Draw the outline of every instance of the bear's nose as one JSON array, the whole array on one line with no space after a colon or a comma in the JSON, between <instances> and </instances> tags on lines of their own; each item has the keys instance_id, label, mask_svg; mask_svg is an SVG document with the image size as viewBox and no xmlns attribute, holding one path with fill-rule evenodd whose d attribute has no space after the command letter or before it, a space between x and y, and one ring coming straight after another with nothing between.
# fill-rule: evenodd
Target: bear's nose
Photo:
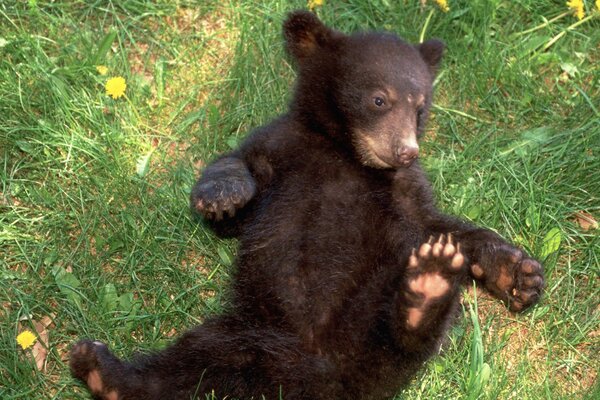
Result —
<instances>
[{"instance_id":1,"label":"bear's nose","mask_svg":"<svg viewBox=\"0 0 600 400\"><path fill-rule=\"evenodd\" d=\"M418 157L418 153L419 151L418 147L407 146L403 146L398 149L397 156L399 163L403 166L407 167L411 165L414 160Z\"/></svg>"}]
</instances>

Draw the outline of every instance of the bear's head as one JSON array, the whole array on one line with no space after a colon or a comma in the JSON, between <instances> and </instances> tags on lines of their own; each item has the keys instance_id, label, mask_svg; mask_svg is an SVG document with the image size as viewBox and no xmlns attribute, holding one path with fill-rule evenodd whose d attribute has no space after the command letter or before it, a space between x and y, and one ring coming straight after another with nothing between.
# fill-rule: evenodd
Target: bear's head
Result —
<instances>
[{"instance_id":1,"label":"bear's head","mask_svg":"<svg viewBox=\"0 0 600 400\"><path fill-rule=\"evenodd\" d=\"M444 44L438 40L429 40L419 45L412 45L389 33L372 32L347 35L326 27L314 14L306 11L298 11L290 13L283 26L287 49L298 65L298 75L295 94L291 106L292 113L312 129L332 137L350 147L358 159L366 166L385 169L410 166L419 153L417 139L422 135L431 104L433 79L444 50Z\"/></svg>"}]
</instances>

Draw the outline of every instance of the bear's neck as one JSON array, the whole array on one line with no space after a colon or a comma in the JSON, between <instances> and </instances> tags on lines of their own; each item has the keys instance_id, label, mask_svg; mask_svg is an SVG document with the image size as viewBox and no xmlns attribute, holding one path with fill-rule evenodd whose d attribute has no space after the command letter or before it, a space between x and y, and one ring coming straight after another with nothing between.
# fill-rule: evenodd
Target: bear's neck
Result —
<instances>
[{"instance_id":1,"label":"bear's neck","mask_svg":"<svg viewBox=\"0 0 600 400\"><path fill-rule=\"evenodd\" d=\"M349 159L353 159L358 162L359 159L352 143L351 135L337 119L332 117L330 113L319 110L311 110L301 103L293 103L290 108L289 117L296 123L300 125L306 134L317 137L331 143L332 147Z\"/></svg>"},{"instance_id":2,"label":"bear's neck","mask_svg":"<svg viewBox=\"0 0 600 400\"><path fill-rule=\"evenodd\" d=\"M290 106L290 113L293 119L310 131L335 140L341 143L347 143L351 141L346 128L344 114L340 111L331 94L334 93L333 83L329 77L336 75L329 64L315 61L304 65L299 69L292 100Z\"/></svg>"}]
</instances>

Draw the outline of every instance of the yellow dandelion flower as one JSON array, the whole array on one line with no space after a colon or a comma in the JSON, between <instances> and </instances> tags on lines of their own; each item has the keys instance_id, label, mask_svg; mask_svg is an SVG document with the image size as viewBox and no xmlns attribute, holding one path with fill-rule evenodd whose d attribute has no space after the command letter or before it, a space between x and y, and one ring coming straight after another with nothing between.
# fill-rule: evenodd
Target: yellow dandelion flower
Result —
<instances>
[{"instance_id":1,"label":"yellow dandelion flower","mask_svg":"<svg viewBox=\"0 0 600 400\"><path fill-rule=\"evenodd\" d=\"M18 344L23 348L21 349L26 349L30 347L34 344L37 339L36 335L30 331L29 330L25 330L18 335L16 339Z\"/></svg>"},{"instance_id":2,"label":"yellow dandelion flower","mask_svg":"<svg viewBox=\"0 0 600 400\"><path fill-rule=\"evenodd\" d=\"M600 0L596 0L595 4L598 11L600 11Z\"/></svg>"},{"instance_id":3,"label":"yellow dandelion flower","mask_svg":"<svg viewBox=\"0 0 600 400\"><path fill-rule=\"evenodd\" d=\"M108 71L108 67L107 67L103 65L100 65L96 66L96 68L97 72L101 75L106 75Z\"/></svg>"},{"instance_id":4,"label":"yellow dandelion flower","mask_svg":"<svg viewBox=\"0 0 600 400\"><path fill-rule=\"evenodd\" d=\"M113 77L109 79L106 83L105 87L107 96L111 96L114 100L115 99L119 98L124 95L126 87L127 87L125 79L120 76L116 76L118 77Z\"/></svg>"},{"instance_id":5,"label":"yellow dandelion flower","mask_svg":"<svg viewBox=\"0 0 600 400\"><path fill-rule=\"evenodd\" d=\"M574 15L580 20L584 19L585 14L584 9L584 5L582 0L569 0L566 4L574 13Z\"/></svg>"},{"instance_id":6,"label":"yellow dandelion flower","mask_svg":"<svg viewBox=\"0 0 600 400\"><path fill-rule=\"evenodd\" d=\"M447 0L435 0L435 1L438 5L440 9L444 12L448 12L449 10L449 8Z\"/></svg>"},{"instance_id":7,"label":"yellow dandelion flower","mask_svg":"<svg viewBox=\"0 0 600 400\"><path fill-rule=\"evenodd\" d=\"M309 0L307 4L307 7L312 11L317 7L323 6L324 0Z\"/></svg>"}]
</instances>

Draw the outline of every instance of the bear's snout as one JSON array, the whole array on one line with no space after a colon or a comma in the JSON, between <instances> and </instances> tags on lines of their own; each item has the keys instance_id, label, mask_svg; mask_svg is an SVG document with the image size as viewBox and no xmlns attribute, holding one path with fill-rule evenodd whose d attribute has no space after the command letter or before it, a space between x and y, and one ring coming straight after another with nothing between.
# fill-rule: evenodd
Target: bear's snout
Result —
<instances>
[{"instance_id":1,"label":"bear's snout","mask_svg":"<svg viewBox=\"0 0 600 400\"><path fill-rule=\"evenodd\" d=\"M419 149L418 147L410 146L400 146L396 151L395 157L397 161L401 166L406 167L410 166L417 157L418 157Z\"/></svg>"}]
</instances>

